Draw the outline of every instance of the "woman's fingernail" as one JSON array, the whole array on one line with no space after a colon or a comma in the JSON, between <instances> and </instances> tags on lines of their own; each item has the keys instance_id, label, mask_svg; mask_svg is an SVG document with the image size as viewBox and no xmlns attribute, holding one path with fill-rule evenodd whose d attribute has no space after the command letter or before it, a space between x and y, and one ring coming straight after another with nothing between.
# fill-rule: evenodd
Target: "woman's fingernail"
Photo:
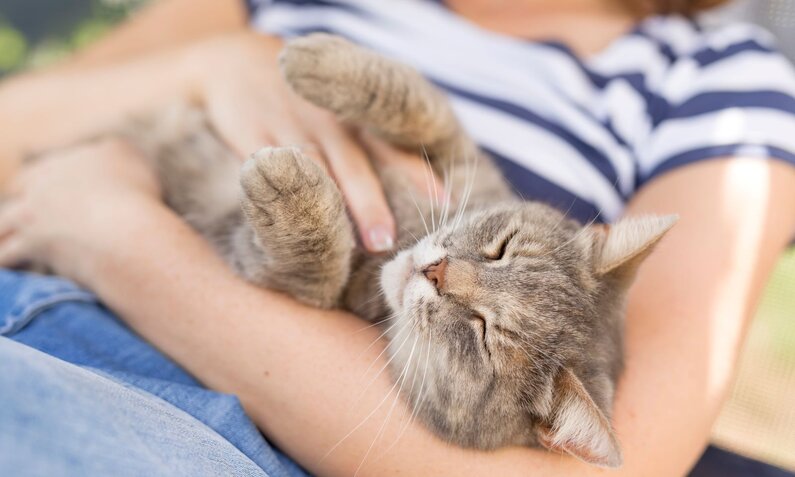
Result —
<instances>
[{"instance_id":1,"label":"woman's fingernail","mask_svg":"<svg viewBox=\"0 0 795 477\"><path fill-rule=\"evenodd\" d=\"M376 252L385 252L393 249L394 245L394 239L389 229L384 226L376 226L368 230L368 235L371 251Z\"/></svg>"}]
</instances>

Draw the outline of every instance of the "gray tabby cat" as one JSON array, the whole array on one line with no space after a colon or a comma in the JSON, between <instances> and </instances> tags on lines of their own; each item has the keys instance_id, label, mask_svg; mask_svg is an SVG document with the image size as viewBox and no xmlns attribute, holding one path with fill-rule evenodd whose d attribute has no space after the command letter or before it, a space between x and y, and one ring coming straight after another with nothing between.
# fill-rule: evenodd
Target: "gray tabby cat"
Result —
<instances>
[{"instance_id":1,"label":"gray tabby cat","mask_svg":"<svg viewBox=\"0 0 795 477\"><path fill-rule=\"evenodd\" d=\"M289 42L280 63L288 83L301 96L403 148L426 152L436 173L447 176L452 197L442 212L427 201L414 202L407 180L384 167L378 171L400 227L396 256L367 256L358 245L340 193L330 176L297 148L266 148L253 155L240 172L231 151L216 137L199 108L186 107L139 121L124 134L156 161L168 203L210 241L243 278L262 286L283 291L305 303L325 308L342 307L372 321L387 320L391 370L407 402L423 423L444 439L461 446L488 449L511 445L543 446L601 466L621 466L621 452L609 421L615 386L622 367L622 333L625 296L640 263L675 222L675 216L627 218L611 226L581 226L545 204L517 200L491 162L481 156L474 175L474 160L480 153L458 123L444 96L414 71L333 36L316 34Z\"/></svg>"}]
</instances>

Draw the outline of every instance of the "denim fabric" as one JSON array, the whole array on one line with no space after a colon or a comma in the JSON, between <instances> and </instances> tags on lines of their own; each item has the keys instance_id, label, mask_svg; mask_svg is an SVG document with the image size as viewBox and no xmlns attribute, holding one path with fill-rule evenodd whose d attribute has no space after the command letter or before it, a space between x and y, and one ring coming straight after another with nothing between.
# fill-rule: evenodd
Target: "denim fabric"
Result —
<instances>
[{"instance_id":1,"label":"denim fabric","mask_svg":"<svg viewBox=\"0 0 795 477\"><path fill-rule=\"evenodd\" d=\"M30 477L57 476L103 477L108 476L246 476L301 477L308 476L293 461L267 443L243 411L237 398L204 389L188 374L130 331L100 304L94 295L63 279L11 272L0 269L0 336L0 359L0 476ZM739 457L709 449L690 476L722 475L753 476L792 475L746 459L743 465L737 464Z\"/></svg>"},{"instance_id":2,"label":"denim fabric","mask_svg":"<svg viewBox=\"0 0 795 477\"><path fill-rule=\"evenodd\" d=\"M63 279L0 270L0 333L26 347L0 339L0 475L267 475L273 477L294 477L307 475L291 460L269 445L246 415L236 397L205 389L192 377L123 325L88 292ZM23 467L34 460L39 467Z\"/></svg>"}]
</instances>

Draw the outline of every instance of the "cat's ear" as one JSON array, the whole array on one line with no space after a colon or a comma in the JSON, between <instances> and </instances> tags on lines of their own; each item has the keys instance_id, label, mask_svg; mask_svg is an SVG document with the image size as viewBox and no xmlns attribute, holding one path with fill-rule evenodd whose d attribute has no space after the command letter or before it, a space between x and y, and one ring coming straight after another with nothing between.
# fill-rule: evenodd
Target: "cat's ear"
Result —
<instances>
[{"instance_id":1,"label":"cat's ear","mask_svg":"<svg viewBox=\"0 0 795 477\"><path fill-rule=\"evenodd\" d=\"M539 443L549 450L569 454L587 463L605 467L616 468L622 466L623 460L619 444L608 419L598 407L576 375L570 369L563 369L556 377L553 396L554 402L551 412L544 425L540 426L538 432Z\"/></svg>"},{"instance_id":2,"label":"cat's ear","mask_svg":"<svg viewBox=\"0 0 795 477\"><path fill-rule=\"evenodd\" d=\"M598 275L605 275L616 272L628 275L632 275L641 262L647 257L657 243L673 226L678 220L678 215L667 215L665 216L642 216L625 218L611 225L604 225L592 226L595 249L595 270Z\"/></svg>"}]
</instances>

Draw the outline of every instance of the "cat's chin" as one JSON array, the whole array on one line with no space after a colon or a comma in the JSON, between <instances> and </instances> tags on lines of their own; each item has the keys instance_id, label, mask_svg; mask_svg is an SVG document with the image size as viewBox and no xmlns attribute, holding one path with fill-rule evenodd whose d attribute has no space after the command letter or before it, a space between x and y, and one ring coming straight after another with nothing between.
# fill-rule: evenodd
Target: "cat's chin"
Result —
<instances>
[{"instance_id":1,"label":"cat's chin","mask_svg":"<svg viewBox=\"0 0 795 477\"><path fill-rule=\"evenodd\" d=\"M410 250L404 250L383 266L381 273L381 287L388 304L393 311L398 312L403 309L405 294L408 283L411 277L414 273L414 261Z\"/></svg>"}]
</instances>

